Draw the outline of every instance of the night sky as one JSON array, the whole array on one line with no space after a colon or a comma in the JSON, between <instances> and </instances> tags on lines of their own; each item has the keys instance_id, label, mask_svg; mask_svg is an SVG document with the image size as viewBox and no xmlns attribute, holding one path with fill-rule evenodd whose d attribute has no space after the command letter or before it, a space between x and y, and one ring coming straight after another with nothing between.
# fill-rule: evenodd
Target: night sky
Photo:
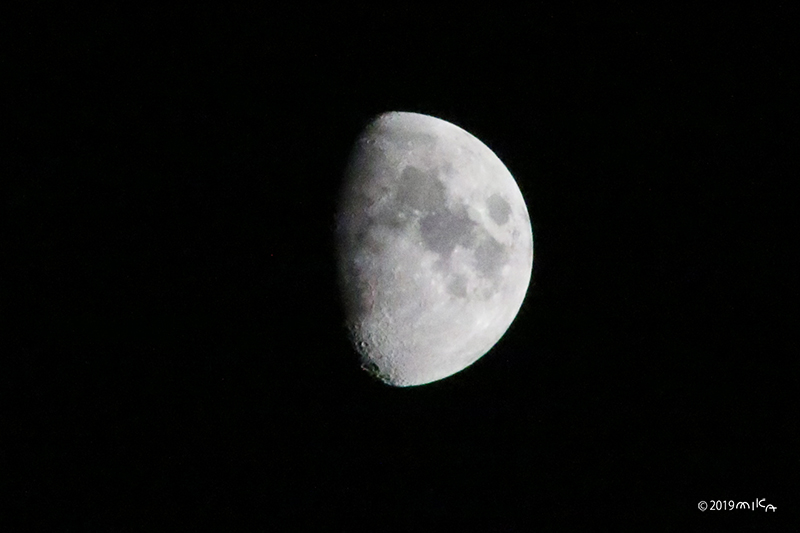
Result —
<instances>
[{"instance_id":1,"label":"night sky","mask_svg":"<svg viewBox=\"0 0 800 533\"><path fill-rule=\"evenodd\" d=\"M800 79L794 55L797 9L783 7L713 11L621 5L502 8L489 5L456 11L399 7L314 8L48 9L31 2L2 38L5 97L0 104L6 139L1 175L0 367L0 460L10 531L187 531L210 527L220 531L468 531L485 532L614 530L628 524L649 531L703 531L744 525L764 530L799 513L784 477L799 471L796 396L799 383L795 235L797 220L789 161L797 156ZM388 388L363 372L342 328L331 236L336 195L350 146L363 126L378 113L392 110L425 113L455 123L488 144L515 177L527 204L534 232L533 280L519 315L501 341L477 363L449 378L423 387ZM698 511L698 501L763 499L778 511Z\"/></svg>"}]
</instances>

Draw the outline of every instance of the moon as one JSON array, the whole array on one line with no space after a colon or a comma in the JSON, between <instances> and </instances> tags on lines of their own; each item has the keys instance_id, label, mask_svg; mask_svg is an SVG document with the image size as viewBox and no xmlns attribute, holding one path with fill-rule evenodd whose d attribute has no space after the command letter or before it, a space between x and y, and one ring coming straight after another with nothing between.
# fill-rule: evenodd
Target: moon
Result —
<instances>
[{"instance_id":1,"label":"moon","mask_svg":"<svg viewBox=\"0 0 800 533\"><path fill-rule=\"evenodd\" d=\"M375 117L357 137L346 168L336 211L335 236L338 274L348 332L365 370L387 384L400 387L421 385L440 380L463 370L488 352L506 332L520 309L530 283L533 260L533 238L529 215L520 189L508 169L484 143L456 125L431 116L407 112L388 112Z\"/></svg>"}]
</instances>

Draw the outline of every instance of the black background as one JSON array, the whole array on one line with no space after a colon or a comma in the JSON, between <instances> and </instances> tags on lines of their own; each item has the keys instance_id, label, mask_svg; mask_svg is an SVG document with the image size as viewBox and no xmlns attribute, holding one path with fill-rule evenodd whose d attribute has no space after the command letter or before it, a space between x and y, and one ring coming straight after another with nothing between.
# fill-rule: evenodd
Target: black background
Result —
<instances>
[{"instance_id":1,"label":"black background","mask_svg":"<svg viewBox=\"0 0 800 533\"><path fill-rule=\"evenodd\" d=\"M592 529L631 523L652 531L713 529L718 524L764 527L798 513L784 474L797 471L797 319L792 230L796 227L789 161L797 151L798 72L792 54L797 11L789 8L689 10L577 5L413 10L405 7L243 9L231 7L137 10L112 7L53 10L32 4L4 35L3 125L10 135L3 167L2 282L3 392L0 458L12 531L141 531L211 527L229 531L515 531ZM386 387L363 374L340 326L330 235L338 181L354 137L373 115L389 110L416 111L452 121L493 148L518 181L532 218L535 246L533 281L520 314L491 353L461 373L431 385L405 389ZM777 511L697 511L698 500L756 500L777 505Z\"/></svg>"}]
</instances>

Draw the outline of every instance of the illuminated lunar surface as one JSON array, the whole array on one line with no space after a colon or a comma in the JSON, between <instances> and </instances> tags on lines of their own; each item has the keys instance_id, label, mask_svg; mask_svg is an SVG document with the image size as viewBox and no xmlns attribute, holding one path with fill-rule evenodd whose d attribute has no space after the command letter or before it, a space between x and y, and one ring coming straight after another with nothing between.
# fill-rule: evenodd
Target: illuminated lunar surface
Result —
<instances>
[{"instance_id":1,"label":"illuminated lunar surface","mask_svg":"<svg viewBox=\"0 0 800 533\"><path fill-rule=\"evenodd\" d=\"M533 236L525 202L515 180L499 158L477 138L447 121L416 113L392 112L379 115L365 128L354 145L344 179L337 211L336 237L340 283L351 340L360 355L364 369L393 387L420 385L436 381L463 370L489 351L505 333L520 309L530 282L533 258Z\"/></svg>"}]
</instances>

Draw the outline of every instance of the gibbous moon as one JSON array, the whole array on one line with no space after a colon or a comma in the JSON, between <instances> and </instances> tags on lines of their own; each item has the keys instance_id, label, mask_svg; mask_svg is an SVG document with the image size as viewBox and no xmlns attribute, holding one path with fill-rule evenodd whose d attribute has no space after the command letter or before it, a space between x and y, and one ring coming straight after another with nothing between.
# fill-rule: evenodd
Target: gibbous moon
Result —
<instances>
[{"instance_id":1,"label":"gibbous moon","mask_svg":"<svg viewBox=\"0 0 800 533\"><path fill-rule=\"evenodd\" d=\"M504 334L519 311L530 282L533 258L533 236L525 202L515 180L499 158L477 138L451 123L426 115L404 112L390 112L378 116L364 129L353 147L344 178L336 216L336 235L338 271L348 329L364 369L391 386L421 385L443 379L466 368L490 350Z\"/></svg>"}]
</instances>

